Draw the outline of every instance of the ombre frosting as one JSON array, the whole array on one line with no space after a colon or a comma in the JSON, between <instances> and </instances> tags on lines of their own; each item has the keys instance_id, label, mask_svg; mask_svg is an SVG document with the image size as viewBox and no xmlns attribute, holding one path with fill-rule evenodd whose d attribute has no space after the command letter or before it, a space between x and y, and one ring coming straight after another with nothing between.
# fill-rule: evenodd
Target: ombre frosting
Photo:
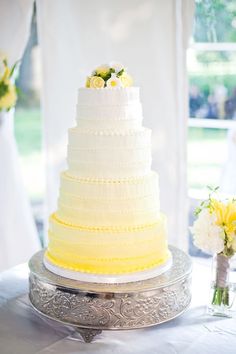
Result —
<instances>
[{"instance_id":1,"label":"ombre frosting","mask_svg":"<svg viewBox=\"0 0 236 354\"><path fill-rule=\"evenodd\" d=\"M170 256L167 244L166 217L160 212L159 197L159 186L157 173L151 170L151 131L142 126L142 108L139 97L139 89L135 87L126 87L112 88L106 87L101 89L91 88L79 88L77 107L76 127L69 129L67 161L68 169L61 174L58 207L55 213L49 219L49 243L45 256L46 261L56 267L52 269L65 269L86 274L111 275L133 274L160 266L166 263Z\"/></svg>"}]
</instances>

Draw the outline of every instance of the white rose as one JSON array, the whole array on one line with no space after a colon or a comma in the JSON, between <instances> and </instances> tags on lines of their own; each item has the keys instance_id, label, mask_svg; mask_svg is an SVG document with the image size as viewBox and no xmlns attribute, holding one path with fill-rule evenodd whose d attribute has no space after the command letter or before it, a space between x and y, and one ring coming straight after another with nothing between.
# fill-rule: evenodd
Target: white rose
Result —
<instances>
[{"instance_id":1,"label":"white rose","mask_svg":"<svg viewBox=\"0 0 236 354\"><path fill-rule=\"evenodd\" d=\"M115 71L115 73L117 73L121 71L123 68L124 70L124 66L120 63L116 62L111 62L110 65L110 67L114 69Z\"/></svg>"},{"instance_id":2,"label":"white rose","mask_svg":"<svg viewBox=\"0 0 236 354\"><path fill-rule=\"evenodd\" d=\"M223 251L224 247L224 234L223 230L220 226L216 225L216 215L213 213L211 214L208 209L203 209L200 213L197 220L195 221L193 225L190 229L192 233L195 246L206 252L211 254L215 253L219 253Z\"/></svg>"}]
</instances>

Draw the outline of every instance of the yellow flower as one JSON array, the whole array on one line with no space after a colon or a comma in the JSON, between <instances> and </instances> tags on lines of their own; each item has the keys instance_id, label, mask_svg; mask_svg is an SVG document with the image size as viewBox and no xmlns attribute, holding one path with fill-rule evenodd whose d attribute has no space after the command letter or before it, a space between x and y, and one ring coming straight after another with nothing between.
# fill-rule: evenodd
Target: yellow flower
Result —
<instances>
[{"instance_id":1,"label":"yellow flower","mask_svg":"<svg viewBox=\"0 0 236 354\"><path fill-rule=\"evenodd\" d=\"M110 67L107 65L102 65L100 66L95 69L96 75L102 75L100 76L105 77L108 73L110 71Z\"/></svg>"},{"instance_id":2,"label":"yellow flower","mask_svg":"<svg viewBox=\"0 0 236 354\"><path fill-rule=\"evenodd\" d=\"M222 226L223 226L225 231L227 235L231 235L236 232L236 201L230 201L226 203L226 204L222 202L212 198L211 203L211 211L215 212L216 213L217 221L216 220L217 225Z\"/></svg>"},{"instance_id":3,"label":"yellow flower","mask_svg":"<svg viewBox=\"0 0 236 354\"><path fill-rule=\"evenodd\" d=\"M105 85L105 81L100 77L96 76L92 76L90 79L90 88L103 88Z\"/></svg>"},{"instance_id":4,"label":"yellow flower","mask_svg":"<svg viewBox=\"0 0 236 354\"><path fill-rule=\"evenodd\" d=\"M88 77L87 77L85 86L87 87L85 88L89 88L90 86L90 79L92 78Z\"/></svg>"},{"instance_id":5,"label":"yellow flower","mask_svg":"<svg viewBox=\"0 0 236 354\"><path fill-rule=\"evenodd\" d=\"M123 87L128 87L132 86L133 82L133 81L132 77L125 72L120 76L120 79L122 83Z\"/></svg>"},{"instance_id":6,"label":"yellow flower","mask_svg":"<svg viewBox=\"0 0 236 354\"><path fill-rule=\"evenodd\" d=\"M9 83L7 83L8 85L8 91L5 95L0 98L0 109L9 109L14 106L15 106L17 98L16 90L15 86Z\"/></svg>"}]
</instances>

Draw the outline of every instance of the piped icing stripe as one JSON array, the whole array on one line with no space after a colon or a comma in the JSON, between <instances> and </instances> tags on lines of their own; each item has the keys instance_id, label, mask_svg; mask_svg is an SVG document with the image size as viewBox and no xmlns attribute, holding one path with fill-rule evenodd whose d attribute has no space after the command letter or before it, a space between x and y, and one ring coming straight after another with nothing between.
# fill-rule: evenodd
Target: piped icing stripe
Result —
<instances>
[{"instance_id":1,"label":"piped icing stripe","mask_svg":"<svg viewBox=\"0 0 236 354\"><path fill-rule=\"evenodd\" d=\"M123 238L125 239L118 238L114 238L112 241L113 247L115 248L123 246L126 247L131 247L135 244L142 245L148 244L149 245L153 244L152 245L156 243L156 237L154 238L148 238L151 236L145 236L147 237L138 238L134 240L133 238ZM79 246L87 246L91 247L91 240L87 237L83 238L79 237L75 238L74 236L73 242L72 242L71 238L69 243L72 247ZM52 241L57 243L58 245L62 244L64 246L68 246L68 239L66 238L60 237L59 235L55 235L54 233L49 230L48 233L50 239L50 243ZM103 248L108 245L108 241L106 238L106 240L99 238L100 239L92 240L92 245L97 248L98 247Z\"/></svg>"},{"instance_id":2,"label":"piped icing stripe","mask_svg":"<svg viewBox=\"0 0 236 354\"><path fill-rule=\"evenodd\" d=\"M80 183L103 184L114 184L118 185L123 184L145 184L149 179L153 179L153 177L157 178L157 174L156 173L152 171L149 175L137 177L127 178L113 179L107 178L109 179L99 178L91 178L93 177L82 178L71 175L70 175L68 171L64 171L63 173L62 171L62 176L64 176L68 178L69 179L77 181Z\"/></svg>"},{"instance_id":3,"label":"piped icing stripe","mask_svg":"<svg viewBox=\"0 0 236 354\"><path fill-rule=\"evenodd\" d=\"M77 127L73 127L68 130L69 134L74 134L82 136L85 135L91 135L103 137L126 137L124 138L131 137L137 137L147 135L151 136L151 131L149 128L145 128L143 127L139 129L129 130L116 130L118 131L110 130L94 130L82 129Z\"/></svg>"},{"instance_id":4,"label":"piped icing stripe","mask_svg":"<svg viewBox=\"0 0 236 354\"><path fill-rule=\"evenodd\" d=\"M88 226L78 225L70 223L65 222L57 217L56 213L55 213L50 216L50 220L69 228L77 229L82 231L86 231L109 232L124 232L128 231L132 232L141 230L151 228L158 224L158 221L153 223L141 225L133 226L132 227L128 226L111 227L103 226L105 227L99 226L100 227L92 226Z\"/></svg>"},{"instance_id":5,"label":"piped icing stripe","mask_svg":"<svg viewBox=\"0 0 236 354\"><path fill-rule=\"evenodd\" d=\"M79 265L71 265L66 262L60 261L54 257L47 250L45 257L53 264L60 267L71 270L85 273L102 274L123 274L137 272L146 270L165 263L170 257L170 253L167 252L165 257L161 258L156 257L154 261L147 260L144 265L135 265L131 266L128 264L124 264L123 260L120 264L112 264L109 260L110 266L105 264L101 265L99 264L85 265L87 266ZM114 271L113 266L115 269Z\"/></svg>"},{"instance_id":6,"label":"piped icing stripe","mask_svg":"<svg viewBox=\"0 0 236 354\"><path fill-rule=\"evenodd\" d=\"M60 192L65 192L76 197L83 198L94 199L115 200L137 198L141 198L148 195L154 195L158 198L159 194L158 179L158 175L154 172L150 173L144 177L137 178L117 179L101 178L97 179L93 178L83 178L73 175L66 171L61 174Z\"/></svg>"},{"instance_id":7,"label":"piped icing stripe","mask_svg":"<svg viewBox=\"0 0 236 354\"><path fill-rule=\"evenodd\" d=\"M80 261L92 262L92 261L104 263L102 262L118 262L129 261L133 261L134 259L138 261L138 260L142 260L146 258L148 259L152 258L156 256L156 252L151 252L147 254L138 255L131 257L107 257L105 258L101 257L97 257L85 256L81 254L78 257ZM63 255L68 258L71 257L71 253L69 252L64 251L64 253Z\"/></svg>"},{"instance_id":8,"label":"piped icing stripe","mask_svg":"<svg viewBox=\"0 0 236 354\"><path fill-rule=\"evenodd\" d=\"M152 239L159 243L166 239L164 237L166 234L166 219L164 215L160 214L159 218L154 226L145 229L130 231L120 231L122 230L115 231L113 230L103 231L101 233L100 228L90 228L85 230L71 227L66 224L59 223L54 219L51 218L49 222L49 241L60 240L66 240L68 243L68 245L87 244L90 246L90 252L98 252L97 248L93 249L93 243L109 244L113 247L116 247L116 251L123 253L128 251L122 247L123 242L129 242L130 244L137 245L135 243L146 239L147 245L151 246L149 242ZM133 250L133 247L130 248Z\"/></svg>"}]
</instances>

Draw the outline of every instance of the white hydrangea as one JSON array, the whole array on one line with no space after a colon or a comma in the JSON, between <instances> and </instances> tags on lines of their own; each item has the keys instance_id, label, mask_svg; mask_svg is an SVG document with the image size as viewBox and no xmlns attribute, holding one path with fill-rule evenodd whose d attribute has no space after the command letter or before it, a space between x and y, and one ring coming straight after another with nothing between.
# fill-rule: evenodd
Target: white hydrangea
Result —
<instances>
[{"instance_id":1,"label":"white hydrangea","mask_svg":"<svg viewBox=\"0 0 236 354\"><path fill-rule=\"evenodd\" d=\"M223 251L224 247L224 234L223 230L220 226L216 225L216 215L213 213L211 214L208 209L203 209L198 216L197 220L195 221L193 225L190 229L192 233L195 246L206 252L211 254L215 253L219 253Z\"/></svg>"}]
</instances>

